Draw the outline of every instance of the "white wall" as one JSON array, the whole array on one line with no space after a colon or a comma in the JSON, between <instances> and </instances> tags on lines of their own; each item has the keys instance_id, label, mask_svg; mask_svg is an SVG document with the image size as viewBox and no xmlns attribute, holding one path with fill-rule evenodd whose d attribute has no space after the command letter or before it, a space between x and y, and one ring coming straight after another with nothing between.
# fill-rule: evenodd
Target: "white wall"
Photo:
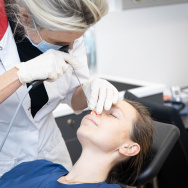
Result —
<instances>
[{"instance_id":1,"label":"white wall","mask_svg":"<svg viewBox=\"0 0 188 188\"><path fill-rule=\"evenodd\" d=\"M188 4L181 4L135 9L121 11L111 12L96 25L97 64L97 70L99 74L112 74L110 75L140 80L166 84L168 86L175 85L184 86L188 85Z\"/></svg>"}]
</instances>

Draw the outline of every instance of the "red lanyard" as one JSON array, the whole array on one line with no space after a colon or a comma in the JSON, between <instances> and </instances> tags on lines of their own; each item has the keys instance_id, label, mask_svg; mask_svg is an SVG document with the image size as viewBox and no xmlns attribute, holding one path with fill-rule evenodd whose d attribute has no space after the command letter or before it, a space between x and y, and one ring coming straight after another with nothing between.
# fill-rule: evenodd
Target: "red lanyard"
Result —
<instances>
[{"instance_id":1,"label":"red lanyard","mask_svg":"<svg viewBox=\"0 0 188 188\"><path fill-rule=\"evenodd\" d=\"M6 32L6 31L8 27L8 21L6 13L5 8L4 0L0 0L0 39L1 41L3 37Z\"/></svg>"}]
</instances>

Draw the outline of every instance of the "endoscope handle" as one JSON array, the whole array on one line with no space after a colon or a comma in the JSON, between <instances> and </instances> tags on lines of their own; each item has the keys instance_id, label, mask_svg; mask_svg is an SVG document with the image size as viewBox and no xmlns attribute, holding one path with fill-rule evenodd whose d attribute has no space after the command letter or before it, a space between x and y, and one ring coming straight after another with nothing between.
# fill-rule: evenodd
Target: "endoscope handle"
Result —
<instances>
[{"instance_id":1,"label":"endoscope handle","mask_svg":"<svg viewBox=\"0 0 188 188\"><path fill-rule=\"evenodd\" d=\"M36 80L30 83L33 87L31 88L33 89L40 85L42 83L44 83L42 82L46 80Z\"/></svg>"},{"instance_id":2,"label":"endoscope handle","mask_svg":"<svg viewBox=\"0 0 188 188\"><path fill-rule=\"evenodd\" d=\"M66 53L69 53L69 45L67 45L62 47L58 50Z\"/></svg>"}]
</instances>

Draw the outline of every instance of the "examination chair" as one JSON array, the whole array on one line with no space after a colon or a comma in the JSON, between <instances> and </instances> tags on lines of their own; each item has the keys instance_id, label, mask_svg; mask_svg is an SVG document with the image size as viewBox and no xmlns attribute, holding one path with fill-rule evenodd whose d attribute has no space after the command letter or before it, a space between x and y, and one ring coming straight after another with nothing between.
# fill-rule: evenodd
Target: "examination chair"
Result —
<instances>
[{"instance_id":1,"label":"examination chair","mask_svg":"<svg viewBox=\"0 0 188 188\"><path fill-rule=\"evenodd\" d=\"M145 106L150 112L152 117L156 122L158 134L158 138L155 138L154 143L154 152L155 150L155 144L160 144L161 149L157 148L159 153L154 153L154 157L151 162L149 166L143 167L143 171L140 175L135 185L147 185L144 187L152 187L149 181L149 176L154 176L155 166L159 161L160 169L157 169L157 174L156 172L158 187L161 188L179 188L188 187L187 178L188 180L188 159L187 155L188 151L188 138L187 133L180 116L177 110L173 108L150 102L146 101L143 99L137 97L131 93L127 91L124 96L124 98L135 101L139 102ZM166 145L172 139L171 136L175 139L174 147ZM179 130L180 134L179 138L177 138L177 130ZM164 158L164 154L166 159L160 165L160 163ZM166 155L165 156L166 150L169 154ZM157 156L161 157L160 161ZM172 150L171 151L167 151L168 149ZM176 127L176 130L173 128ZM163 124L168 123L170 124ZM153 146L152 149L153 151Z\"/></svg>"}]
</instances>

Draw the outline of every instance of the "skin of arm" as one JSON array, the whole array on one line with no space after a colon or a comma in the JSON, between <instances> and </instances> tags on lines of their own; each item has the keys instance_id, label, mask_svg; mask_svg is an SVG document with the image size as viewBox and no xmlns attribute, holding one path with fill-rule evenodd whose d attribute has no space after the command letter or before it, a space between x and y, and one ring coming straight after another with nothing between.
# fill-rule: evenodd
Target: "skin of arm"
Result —
<instances>
[{"instance_id":1,"label":"skin of arm","mask_svg":"<svg viewBox=\"0 0 188 188\"><path fill-rule=\"evenodd\" d=\"M87 107L87 103L86 98L81 87L82 86L79 86L74 93L72 97L71 103L72 107L75 111L78 110L82 110L86 108Z\"/></svg>"},{"instance_id":2,"label":"skin of arm","mask_svg":"<svg viewBox=\"0 0 188 188\"><path fill-rule=\"evenodd\" d=\"M17 74L18 70L16 67L14 67L5 73L1 75L0 76L0 104L3 102L10 96L22 85L18 78ZM87 106L87 104L85 96L82 90L81 86L79 86L74 93L72 99L71 104L73 109L76 110L81 110L86 108Z\"/></svg>"},{"instance_id":3,"label":"skin of arm","mask_svg":"<svg viewBox=\"0 0 188 188\"><path fill-rule=\"evenodd\" d=\"M15 66L14 68L11 69L5 73L1 75L0 76L0 105L3 102L10 96L22 85L18 78L17 74L18 70Z\"/></svg>"}]
</instances>

